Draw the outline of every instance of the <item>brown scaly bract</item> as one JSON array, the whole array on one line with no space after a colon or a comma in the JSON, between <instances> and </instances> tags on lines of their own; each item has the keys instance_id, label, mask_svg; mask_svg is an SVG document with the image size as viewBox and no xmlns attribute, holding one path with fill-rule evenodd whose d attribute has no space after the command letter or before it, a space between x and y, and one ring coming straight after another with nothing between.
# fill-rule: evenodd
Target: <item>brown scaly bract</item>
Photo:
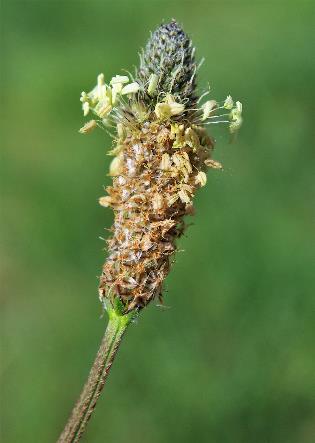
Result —
<instances>
[{"instance_id":1,"label":"brown scaly bract","mask_svg":"<svg viewBox=\"0 0 315 443\"><path fill-rule=\"evenodd\" d=\"M240 102L234 103L230 95L221 104L212 99L199 106L195 90L196 65L194 59L194 50L190 40L176 22L172 22L161 26L152 35L141 58L140 68L137 74L137 80L130 82L129 77L119 75L112 78L109 85L105 84L103 74L99 74L97 86L89 93L82 92L81 98L84 115L92 112L97 116L82 127L80 133L88 133L97 126L106 127L115 124L117 129L116 145L110 154L115 155L110 167L110 174L113 178L113 184L106 189L108 194L100 199L100 205L113 208L115 218L111 237L108 241L109 255L103 267L99 289L100 298L106 305L116 306L117 299L125 312L141 309L156 297L161 298L163 282L169 272L173 254L176 250L176 240L183 232L185 225L182 217L193 212L192 200L197 189L206 184L206 167L220 169L221 165L210 157L215 142L206 134L204 124L224 122L229 124L231 132L235 132L241 125L242 106Z\"/></svg>"}]
</instances>

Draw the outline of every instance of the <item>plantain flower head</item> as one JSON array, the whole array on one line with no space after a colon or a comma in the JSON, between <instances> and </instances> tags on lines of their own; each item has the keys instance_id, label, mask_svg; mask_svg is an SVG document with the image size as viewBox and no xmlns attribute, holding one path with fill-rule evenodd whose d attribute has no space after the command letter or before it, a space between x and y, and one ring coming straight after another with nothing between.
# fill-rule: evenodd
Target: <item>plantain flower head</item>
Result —
<instances>
[{"instance_id":1,"label":"plantain flower head","mask_svg":"<svg viewBox=\"0 0 315 443\"><path fill-rule=\"evenodd\" d=\"M195 61L195 50L190 39L174 20L158 27L152 35L140 57L140 65L134 78L129 75L116 75L106 82L103 74L98 75L96 86L88 93L82 92L81 99L84 117L92 113L92 118L79 131L84 134L90 133L95 127L115 128L114 145L108 154L113 155L109 173L113 180L112 185L106 188L107 194L99 199L101 206L114 210L114 222L111 236L108 241L108 255L100 276L99 295L104 306L119 309L124 313L141 310L153 299L162 299L163 284L172 264L176 250L176 241L185 231L184 216L193 214L193 199L198 188L205 186L207 181L207 169L222 169L222 165L211 158L215 142L205 129L208 124L225 123L234 134L242 124L242 104L229 95L222 102L212 99L202 102L204 96L198 97L196 90L197 65Z\"/></svg>"}]
</instances>

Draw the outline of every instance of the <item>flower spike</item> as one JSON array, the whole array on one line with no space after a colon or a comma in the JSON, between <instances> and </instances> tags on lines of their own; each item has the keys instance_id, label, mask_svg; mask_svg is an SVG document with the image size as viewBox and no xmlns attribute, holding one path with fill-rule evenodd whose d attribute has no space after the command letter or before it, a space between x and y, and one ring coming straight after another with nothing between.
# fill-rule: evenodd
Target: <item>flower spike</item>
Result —
<instances>
[{"instance_id":1,"label":"flower spike","mask_svg":"<svg viewBox=\"0 0 315 443\"><path fill-rule=\"evenodd\" d=\"M108 257L104 265L100 279L99 295L104 306L115 310L118 305L126 313L139 311L155 298L162 299L163 284L171 266L176 248L176 240L184 231L183 217L193 213L193 201L196 191L207 184L206 169L222 169L222 165L211 158L215 141L206 133L205 124L228 123L232 133L238 130L242 122L242 104L238 101L234 102L231 96L220 102L211 98L202 104L204 93L199 99L196 90L196 77L197 67L194 56L195 51L191 41L175 20L157 28L150 38L142 55L135 80L126 75L114 75L107 85L103 74L98 75L96 86L88 93L82 92L81 99L84 116L91 112L95 117L80 129L80 133L87 134L97 126L106 128L113 126L117 128L114 145L109 154L114 156L109 173L113 180L112 186L107 187L107 195L100 198L100 206L113 208L115 218L112 237L108 241Z\"/></svg>"}]
</instances>

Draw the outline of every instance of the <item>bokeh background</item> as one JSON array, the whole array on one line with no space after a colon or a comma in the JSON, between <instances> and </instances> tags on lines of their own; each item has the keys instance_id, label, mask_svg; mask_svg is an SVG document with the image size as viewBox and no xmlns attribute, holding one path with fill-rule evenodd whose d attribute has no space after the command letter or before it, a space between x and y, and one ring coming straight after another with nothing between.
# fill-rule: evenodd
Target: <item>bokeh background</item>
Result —
<instances>
[{"instance_id":1,"label":"bokeh background","mask_svg":"<svg viewBox=\"0 0 315 443\"><path fill-rule=\"evenodd\" d=\"M1 388L1 442L8 443L55 442L89 370L106 323L97 298L97 280L105 254L101 240L112 221L111 211L98 206L97 201L109 179L106 175L110 158L105 155L112 141L100 131L86 137L77 132L83 121L79 100L80 91L93 87L98 73L103 72L107 79L124 69L132 70L138 62L138 51L158 23L176 17L193 39L199 57L207 58L199 74L200 91L210 82L214 98L224 98L229 92L244 103L244 124L237 141L231 145L224 127L216 127L212 132L217 139L216 159L223 162L226 170L208 172L208 186L199 192L195 203L197 214L179 246L185 252L179 253L165 289L165 309L152 305L130 329L116 361L108 383L82 442L145 443L205 442L224 443L313 443L315 439L315 391L314 322L315 318L314 153L314 27L315 9L313 1L144 1L30 1L2 0L1 18L2 114L1 182L1 327L2 331Z\"/></svg>"}]
</instances>

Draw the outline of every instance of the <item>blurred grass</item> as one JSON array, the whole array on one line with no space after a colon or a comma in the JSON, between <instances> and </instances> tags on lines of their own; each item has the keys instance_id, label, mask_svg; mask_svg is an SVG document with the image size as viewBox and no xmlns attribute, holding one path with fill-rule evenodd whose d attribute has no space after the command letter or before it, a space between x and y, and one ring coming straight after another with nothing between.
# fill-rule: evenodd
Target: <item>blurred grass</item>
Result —
<instances>
[{"instance_id":1,"label":"blurred grass","mask_svg":"<svg viewBox=\"0 0 315 443\"><path fill-rule=\"evenodd\" d=\"M244 103L245 123L236 144L230 145L223 128L214 128L217 141L216 158L224 163L225 173L209 172L209 185L198 193L196 204L197 214L179 246L183 249L166 284L165 303L172 308L163 310L150 306L129 333L83 442L204 442L311 443L315 441L314 276L314 87L315 61L313 56L314 2L182 1L14 1L2 1L2 96L1 119L3 138L1 157L2 203L1 269L2 381L1 394L2 442L54 442L80 389L96 351L105 323L96 295L97 279L104 257L103 244L98 238L111 223L112 214L96 205L106 178L109 159L105 154L111 140L97 133L85 138L76 133L83 120L78 99L81 90L92 87L97 74L103 71L107 78L138 63L137 53L151 31L162 21L175 17L193 38L199 57L207 57L199 76L199 85L211 84L214 97L223 98L230 92Z\"/></svg>"}]
</instances>

